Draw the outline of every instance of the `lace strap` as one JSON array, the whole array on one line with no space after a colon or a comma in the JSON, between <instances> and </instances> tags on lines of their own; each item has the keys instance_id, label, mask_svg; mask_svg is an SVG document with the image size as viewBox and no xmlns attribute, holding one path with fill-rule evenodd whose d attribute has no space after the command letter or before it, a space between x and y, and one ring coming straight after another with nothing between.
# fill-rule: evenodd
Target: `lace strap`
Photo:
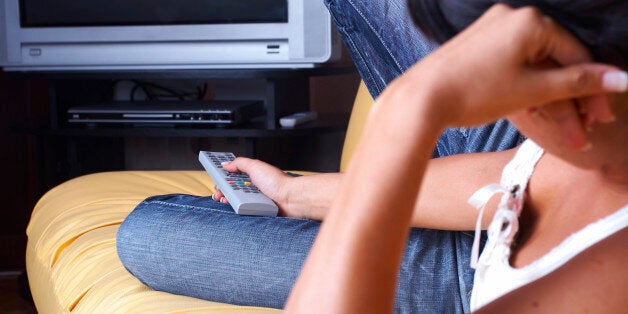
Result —
<instances>
[{"instance_id":1,"label":"lace strap","mask_svg":"<svg viewBox=\"0 0 628 314\"><path fill-rule=\"evenodd\" d=\"M525 193L529 181L537 163L544 153L543 149L534 142L528 139L521 145L514 157L504 168L503 170L500 184L507 190L515 194L516 198L522 199ZM520 214L521 207L515 209L517 216Z\"/></svg>"},{"instance_id":2,"label":"lace strap","mask_svg":"<svg viewBox=\"0 0 628 314\"><path fill-rule=\"evenodd\" d=\"M503 240L510 242L518 229L517 219L523 206L523 199L528 182L532 174L536 164L544 152L537 144L530 140L526 140L518 150L514 157L504 168L502 172L501 183L488 185L478 190L469 198L468 203L474 207L479 211L478 218L476 221L475 232L470 264L473 269L477 268L479 257L479 248L481 229L481 224L485 208L489 200L497 193L502 193L502 197L498 206L499 209L508 211L514 215L502 211L501 216L508 220L513 220L507 233L501 231L502 237L507 237Z\"/></svg>"}]
</instances>

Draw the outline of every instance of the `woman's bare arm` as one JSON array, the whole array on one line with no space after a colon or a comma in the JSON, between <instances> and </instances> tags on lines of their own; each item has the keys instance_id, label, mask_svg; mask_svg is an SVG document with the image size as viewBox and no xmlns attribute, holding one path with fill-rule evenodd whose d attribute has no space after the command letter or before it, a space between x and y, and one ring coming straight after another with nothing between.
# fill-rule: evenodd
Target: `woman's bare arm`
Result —
<instances>
[{"instance_id":1,"label":"woman's bare arm","mask_svg":"<svg viewBox=\"0 0 628 314\"><path fill-rule=\"evenodd\" d=\"M479 189L489 184L500 182L501 172L506 164L514 155L517 148L499 152L464 154L451 156L430 160L427 166L417 203L413 212L411 226L416 227L444 230L473 230L478 216L478 211L467 203L470 196ZM495 206L487 206L482 226L487 227L490 221Z\"/></svg>"},{"instance_id":2,"label":"woman's bare arm","mask_svg":"<svg viewBox=\"0 0 628 314\"><path fill-rule=\"evenodd\" d=\"M363 137L374 143L394 143L405 148L403 152L393 149L382 149L375 144L360 142L334 202L327 215L307 260L286 306L286 310L298 313L329 313L333 312L378 313L391 312L398 269L423 173L437 138L442 130L431 114L422 111L430 107L422 105L429 100L418 100L411 102L417 106L409 106L403 110L391 106L409 95L399 90L394 94L382 95L374 107ZM416 117L413 124L407 125L408 116Z\"/></svg>"},{"instance_id":3,"label":"woman's bare arm","mask_svg":"<svg viewBox=\"0 0 628 314\"><path fill-rule=\"evenodd\" d=\"M502 152L488 153L465 154L429 160L421 192L411 219L411 226L447 230L470 230L474 228L477 211L467 204L468 197L479 188L488 184L499 182L502 167L513 157L514 149ZM235 162L225 165L225 169L247 172L257 186L278 204L282 215L290 217L324 220L334 199L338 196L344 173L324 173L293 177L288 176L277 168L258 160L239 158ZM217 201L222 195L221 191L216 192ZM488 211L483 217L492 217Z\"/></svg>"}]
</instances>

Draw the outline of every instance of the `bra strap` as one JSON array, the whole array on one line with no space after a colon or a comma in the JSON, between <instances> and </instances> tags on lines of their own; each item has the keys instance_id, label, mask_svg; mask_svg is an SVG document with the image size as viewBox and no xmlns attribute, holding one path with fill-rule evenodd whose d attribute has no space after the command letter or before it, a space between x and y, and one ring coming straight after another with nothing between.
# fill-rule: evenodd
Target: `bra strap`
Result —
<instances>
[{"instance_id":1,"label":"bra strap","mask_svg":"<svg viewBox=\"0 0 628 314\"><path fill-rule=\"evenodd\" d=\"M498 206L498 212L507 210L499 215L513 221L507 233L497 232L502 235L495 234L495 232L489 232L489 238L498 236L505 237L506 242L511 242L518 229L518 223L517 218L520 214L527 185L537 163L543 154L543 149L528 138L520 147L512 160L505 166L503 170L500 184L492 183L478 190L468 199L468 203L479 211L478 217L476 221L474 240L471 256L470 266L475 269L477 267L479 259L479 249L481 234L481 225L485 208L488 202L495 194L502 193L502 197Z\"/></svg>"}]
</instances>

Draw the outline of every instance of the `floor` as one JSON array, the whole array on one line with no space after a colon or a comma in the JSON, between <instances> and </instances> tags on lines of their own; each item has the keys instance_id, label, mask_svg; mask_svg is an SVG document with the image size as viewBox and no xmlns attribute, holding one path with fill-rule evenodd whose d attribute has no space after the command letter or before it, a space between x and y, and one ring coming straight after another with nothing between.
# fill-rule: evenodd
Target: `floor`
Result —
<instances>
[{"instance_id":1,"label":"floor","mask_svg":"<svg viewBox=\"0 0 628 314\"><path fill-rule=\"evenodd\" d=\"M0 271L0 313L5 314L30 314L37 313L34 306L30 300L29 302L30 296L27 285L26 277L22 272L16 271Z\"/></svg>"}]
</instances>

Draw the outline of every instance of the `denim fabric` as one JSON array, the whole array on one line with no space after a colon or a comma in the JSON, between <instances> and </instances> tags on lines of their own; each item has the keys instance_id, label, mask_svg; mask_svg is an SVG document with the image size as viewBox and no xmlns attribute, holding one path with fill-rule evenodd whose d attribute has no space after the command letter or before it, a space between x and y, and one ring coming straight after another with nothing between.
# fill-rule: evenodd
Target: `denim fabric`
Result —
<instances>
[{"instance_id":1,"label":"denim fabric","mask_svg":"<svg viewBox=\"0 0 628 314\"><path fill-rule=\"evenodd\" d=\"M151 197L140 203L119 228L117 239L118 254L125 267L142 282L157 290L233 304L282 308L294 282L310 249L320 225L317 221L279 217L243 217L234 213L230 206L212 200L211 198L177 194ZM472 275L469 271L461 271L460 262L452 248L461 245L466 246L468 241L460 242L459 233L422 229L412 229L401 267L397 292L396 313L447 313L462 312L463 304L467 304L467 289L464 294L458 293L461 281L470 282ZM466 261L463 268L468 269Z\"/></svg>"},{"instance_id":2,"label":"denim fabric","mask_svg":"<svg viewBox=\"0 0 628 314\"><path fill-rule=\"evenodd\" d=\"M150 198L141 203L127 218L119 229L117 243L118 253L125 267L147 285L155 289L227 303L281 308L312 244L320 222L279 217L242 217L235 214L229 206L214 201L210 198L185 195L164 195ZM361 76L374 98L378 96L388 83L434 49L437 45L427 42L414 26L406 10L406 0L361 1L357 0L324 0ZM474 271L468 266L473 238L470 233L440 231L412 228L399 275L395 307L395 313L456 313L469 312L469 301ZM461 153L502 150L516 146L522 139L516 129L505 120L478 128L455 128L446 130L437 143L433 157L447 156Z\"/></svg>"},{"instance_id":3,"label":"denim fabric","mask_svg":"<svg viewBox=\"0 0 628 314\"><path fill-rule=\"evenodd\" d=\"M480 127L472 128L452 128L445 130L437 142L434 157L440 157L466 153L500 151L515 147L522 143L525 139L512 124L505 120L499 120L496 123Z\"/></svg>"},{"instance_id":4,"label":"denim fabric","mask_svg":"<svg viewBox=\"0 0 628 314\"><path fill-rule=\"evenodd\" d=\"M375 98L383 91L386 85L439 46L436 43L429 41L414 25L407 8L407 0L368 1L364 0L325 0L335 25L371 95ZM505 120L501 120L497 123L475 128L451 128L446 130L438 141L433 156L440 157L463 153L497 151L515 147L524 140L515 127Z\"/></svg>"},{"instance_id":5,"label":"denim fabric","mask_svg":"<svg viewBox=\"0 0 628 314\"><path fill-rule=\"evenodd\" d=\"M354 62L361 77L374 99L384 90L388 83L404 72L412 65L439 46L427 40L414 25L408 12L406 0L386 0L378 1L356 0L324 0L332 16L333 21Z\"/></svg>"},{"instance_id":6,"label":"denim fabric","mask_svg":"<svg viewBox=\"0 0 628 314\"><path fill-rule=\"evenodd\" d=\"M263 217L242 217L236 214L229 205L214 201L209 197L198 197L187 195L165 195L148 198L137 206L120 227L117 236L117 248L119 257L126 268L141 281L153 289L225 303L281 308L284 303L311 246L319 226L318 221Z\"/></svg>"}]
</instances>

